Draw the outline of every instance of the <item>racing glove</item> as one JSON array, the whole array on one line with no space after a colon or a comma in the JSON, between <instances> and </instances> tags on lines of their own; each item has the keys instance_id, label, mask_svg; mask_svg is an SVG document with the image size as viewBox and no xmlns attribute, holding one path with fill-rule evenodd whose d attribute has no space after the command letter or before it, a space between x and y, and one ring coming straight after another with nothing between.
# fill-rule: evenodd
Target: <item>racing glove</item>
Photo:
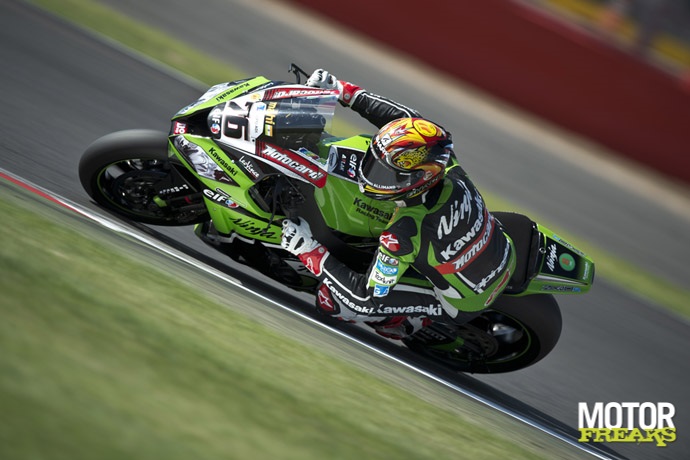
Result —
<instances>
[{"instance_id":1,"label":"racing glove","mask_svg":"<svg viewBox=\"0 0 690 460\"><path fill-rule=\"evenodd\" d=\"M281 246L289 252L297 256L307 269L319 277L323 270L323 264L328 254L328 250L312 237L312 233L308 224L303 218L299 218L299 223L289 219L284 219L282 233Z\"/></svg>"},{"instance_id":2,"label":"racing glove","mask_svg":"<svg viewBox=\"0 0 690 460\"><path fill-rule=\"evenodd\" d=\"M336 89L340 92L339 100L344 106L349 106L363 89L358 86L348 82L339 80L327 71L323 69L317 69L312 74L307 81L306 84L308 86L325 89Z\"/></svg>"}]
</instances>

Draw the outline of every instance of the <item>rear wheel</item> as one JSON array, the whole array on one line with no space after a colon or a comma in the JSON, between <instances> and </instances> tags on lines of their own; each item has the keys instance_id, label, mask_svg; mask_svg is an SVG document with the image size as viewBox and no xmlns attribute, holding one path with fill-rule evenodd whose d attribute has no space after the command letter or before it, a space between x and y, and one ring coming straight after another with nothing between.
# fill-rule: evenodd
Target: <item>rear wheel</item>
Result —
<instances>
[{"instance_id":1,"label":"rear wheel","mask_svg":"<svg viewBox=\"0 0 690 460\"><path fill-rule=\"evenodd\" d=\"M551 294L540 294L521 297L502 296L489 309L473 320L461 326L440 324L433 324L404 341L408 347L426 356L462 372L481 373L495 373L510 372L527 367L543 359L555 346L560 336L562 321L560 310L556 301Z\"/></svg>"},{"instance_id":2,"label":"rear wheel","mask_svg":"<svg viewBox=\"0 0 690 460\"><path fill-rule=\"evenodd\" d=\"M209 218L201 194L196 192L174 169L167 152L167 133L148 130L129 130L109 134L97 140L89 146L82 156L79 166L79 175L82 185L91 198L105 208L131 220L148 224L166 226L189 225L205 221ZM178 201L183 205L172 206L162 197L176 194L186 198Z\"/></svg>"}]
</instances>

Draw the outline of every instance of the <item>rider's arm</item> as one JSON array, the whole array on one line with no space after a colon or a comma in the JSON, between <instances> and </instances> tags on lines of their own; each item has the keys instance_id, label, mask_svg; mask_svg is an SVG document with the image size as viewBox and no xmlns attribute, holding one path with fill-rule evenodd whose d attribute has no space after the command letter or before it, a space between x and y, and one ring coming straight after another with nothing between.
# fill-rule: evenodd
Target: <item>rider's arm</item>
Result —
<instances>
[{"instance_id":1,"label":"rider's arm","mask_svg":"<svg viewBox=\"0 0 690 460\"><path fill-rule=\"evenodd\" d=\"M316 69L306 82L307 86L331 89L336 89L340 91L339 100L343 106L349 106L367 120L379 128L396 119L410 117L421 117L420 113L415 110L389 99L370 92L359 86L343 80L339 80L327 71L323 69Z\"/></svg>"},{"instance_id":2,"label":"rider's arm","mask_svg":"<svg viewBox=\"0 0 690 460\"><path fill-rule=\"evenodd\" d=\"M350 103L350 107L368 121L379 128L383 127L386 123L400 118L413 117L421 117L421 114L417 111L392 100L359 88L359 91L355 92Z\"/></svg>"}]
</instances>

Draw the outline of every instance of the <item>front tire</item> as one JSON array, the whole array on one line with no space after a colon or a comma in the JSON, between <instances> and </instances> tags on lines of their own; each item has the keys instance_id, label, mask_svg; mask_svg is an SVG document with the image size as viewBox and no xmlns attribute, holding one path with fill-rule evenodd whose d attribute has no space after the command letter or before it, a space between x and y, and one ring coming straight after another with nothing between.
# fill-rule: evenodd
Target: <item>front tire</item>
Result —
<instances>
[{"instance_id":1,"label":"front tire","mask_svg":"<svg viewBox=\"0 0 690 460\"><path fill-rule=\"evenodd\" d=\"M528 367L543 359L556 345L559 339L562 327L562 319L560 310L554 297L549 294L538 294L521 297L501 296L490 308L465 325L460 326L454 331L462 340L457 341L457 346L451 344L434 344L415 338L418 334L405 341L408 347L457 371L475 373L499 373L510 372ZM445 331L452 330L446 326Z\"/></svg>"},{"instance_id":2,"label":"front tire","mask_svg":"<svg viewBox=\"0 0 690 460\"><path fill-rule=\"evenodd\" d=\"M166 226L191 225L207 220L208 216L201 197L182 209L171 209L156 200L159 190L179 185L173 178L178 177L168 156L168 137L166 133L152 130L128 130L109 134L98 139L88 147L82 156L79 165L79 175L82 186L92 199L105 208L130 220L147 224Z\"/></svg>"}]
</instances>

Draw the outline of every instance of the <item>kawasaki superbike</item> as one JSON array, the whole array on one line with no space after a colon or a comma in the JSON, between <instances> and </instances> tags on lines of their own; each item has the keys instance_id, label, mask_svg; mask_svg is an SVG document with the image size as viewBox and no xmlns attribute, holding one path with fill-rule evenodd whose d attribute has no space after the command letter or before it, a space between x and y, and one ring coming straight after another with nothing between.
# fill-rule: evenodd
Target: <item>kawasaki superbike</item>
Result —
<instances>
[{"instance_id":1,"label":"kawasaki superbike","mask_svg":"<svg viewBox=\"0 0 690 460\"><path fill-rule=\"evenodd\" d=\"M237 262L245 264L287 287L316 294L319 282L297 259L280 247L282 220L301 216L309 222L315 238L352 269L366 272L378 245L378 239L394 211L394 203L369 199L360 194L354 174L371 137L363 135L340 137L331 134L339 91L313 88L299 84L304 72L293 64L296 84L256 77L216 85L172 117L170 133L145 130L119 131L100 138L87 148L79 164L80 180L86 192L102 207L132 221L158 226L194 226L195 233L205 242ZM554 294L581 294L589 290L594 276L594 264L587 256L543 226L525 216L508 212L493 212L516 245L517 267L503 294L492 304L492 308L466 324L435 322L403 341L408 348L461 372L495 373L517 370L538 362L555 347L561 332L561 315ZM415 272L409 274L419 283L424 283Z\"/></svg>"}]
</instances>

